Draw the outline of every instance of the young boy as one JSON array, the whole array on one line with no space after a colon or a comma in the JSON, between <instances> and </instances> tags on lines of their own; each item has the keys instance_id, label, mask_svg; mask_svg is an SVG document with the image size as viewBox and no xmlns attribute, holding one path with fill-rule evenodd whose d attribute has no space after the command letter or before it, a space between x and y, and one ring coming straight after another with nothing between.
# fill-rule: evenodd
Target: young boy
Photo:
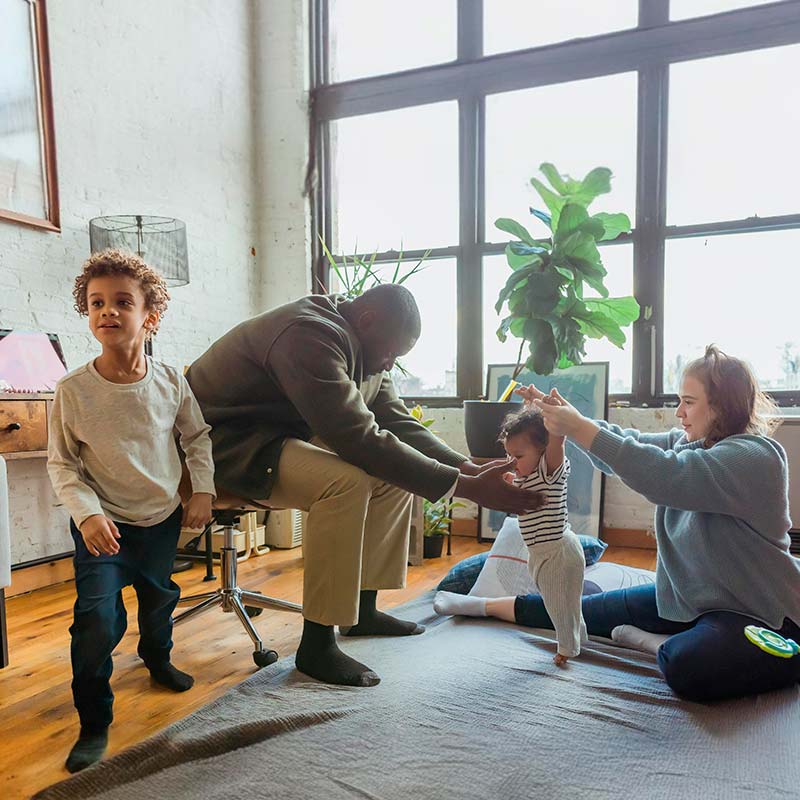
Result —
<instances>
[{"instance_id":1,"label":"young boy","mask_svg":"<svg viewBox=\"0 0 800 800\"><path fill-rule=\"evenodd\" d=\"M73 291L77 313L88 316L90 331L103 347L100 356L62 378L57 384L50 424L48 470L56 493L71 515L77 597L71 631L72 691L82 727L65 765L73 773L101 759L107 745L107 729L112 720L111 655L126 630L127 617L120 590L131 583L138 596L139 654L156 682L177 692L190 689L194 679L170 664L172 613L181 592L170 576L181 525L201 529L210 519L214 487L210 437L197 403L181 372L144 355L145 340L156 333L169 298L163 279L135 255L107 249L86 260ZM178 432L194 493L183 511L178 493L181 464L174 433Z\"/></svg>"}]
</instances>

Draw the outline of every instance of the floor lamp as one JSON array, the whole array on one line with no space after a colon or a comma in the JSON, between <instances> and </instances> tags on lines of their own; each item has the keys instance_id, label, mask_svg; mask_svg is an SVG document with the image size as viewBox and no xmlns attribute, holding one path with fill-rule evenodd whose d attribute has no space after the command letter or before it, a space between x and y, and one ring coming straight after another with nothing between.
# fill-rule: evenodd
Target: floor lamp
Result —
<instances>
[{"instance_id":1,"label":"floor lamp","mask_svg":"<svg viewBox=\"0 0 800 800\"><path fill-rule=\"evenodd\" d=\"M89 223L90 247L92 254L110 248L136 253L150 266L158 270L170 288L189 284L189 272L186 227L185 223L175 218L137 214L127 215L104 216L91 219ZM191 568L192 561L176 560L173 567L173 573ZM152 338L145 342L145 354L152 356L153 352Z\"/></svg>"}]
</instances>

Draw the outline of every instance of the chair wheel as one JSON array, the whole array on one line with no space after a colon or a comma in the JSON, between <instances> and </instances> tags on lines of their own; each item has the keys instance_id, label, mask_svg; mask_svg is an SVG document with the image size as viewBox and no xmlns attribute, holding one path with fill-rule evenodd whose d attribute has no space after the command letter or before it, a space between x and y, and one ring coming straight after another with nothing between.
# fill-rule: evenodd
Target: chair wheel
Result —
<instances>
[{"instance_id":1,"label":"chair wheel","mask_svg":"<svg viewBox=\"0 0 800 800\"><path fill-rule=\"evenodd\" d=\"M274 663L278 660L278 655L276 651L272 650L253 651L253 659L256 665L259 669Z\"/></svg>"},{"instance_id":2,"label":"chair wheel","mask_svg":"<svg viewBox=\"0 0 800 800\"><path fill-rule=\"evenodd\" d=\"M245 606L245 610L249 618L258 617L263 611L263 608L259 607L251 606Z\"/></svg>"}]
</instances>

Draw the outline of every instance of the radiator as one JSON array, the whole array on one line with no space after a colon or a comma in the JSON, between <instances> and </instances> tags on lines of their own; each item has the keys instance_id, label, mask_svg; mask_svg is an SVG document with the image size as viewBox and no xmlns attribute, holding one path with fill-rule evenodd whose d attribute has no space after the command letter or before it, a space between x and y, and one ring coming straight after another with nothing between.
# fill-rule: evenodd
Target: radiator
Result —
<instances>
[{"instance_id":1,"label":"radiator","mask_svg":"<svg viewBox=\"0 0 800 800\"><path fill-rule=\"evenodd\" d=\"M266 544L278 548L293 548L301 545L306 513L293 509L282 509L280 510L270 510L265 524L265 538Z\"/></svg>"}]
</instances>

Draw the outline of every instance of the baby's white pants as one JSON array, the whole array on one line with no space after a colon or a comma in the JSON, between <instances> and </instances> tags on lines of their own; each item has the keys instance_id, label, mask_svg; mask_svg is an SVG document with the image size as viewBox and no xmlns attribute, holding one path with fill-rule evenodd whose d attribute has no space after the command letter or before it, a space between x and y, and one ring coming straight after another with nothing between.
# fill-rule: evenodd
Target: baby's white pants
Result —
<instances>
[{"instance_id":1,"label":"baby's white pants","mask_svg":"<svg viewBox=\"0 0 800 800\"><path fill-rule=\"evenodd\" d=\"M587 641L587 634L581 608L585 561L582 547L577 536L570 531L565 531L561 539L529 546L529 569L533 580L542 596L545 608L553 623L557 638L559 655L574 657L580 653L581 642Z\"/></svg>"}]
</instances>

